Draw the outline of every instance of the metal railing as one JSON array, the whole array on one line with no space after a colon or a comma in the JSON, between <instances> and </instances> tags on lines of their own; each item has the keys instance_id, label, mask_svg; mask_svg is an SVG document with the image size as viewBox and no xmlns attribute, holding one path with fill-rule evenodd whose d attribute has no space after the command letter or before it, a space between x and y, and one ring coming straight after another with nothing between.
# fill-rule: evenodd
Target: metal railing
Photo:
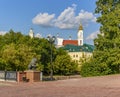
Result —
<instances>
[{"instance_id":1,"label":"metal railing","mask_svg":"<svg viewBox=\"0 0 120 97\"><path fill-rule=\"evenodd\" d=\"M0 81L17 81L17 71L0 71Z\"/></svg>"}]
</instances>

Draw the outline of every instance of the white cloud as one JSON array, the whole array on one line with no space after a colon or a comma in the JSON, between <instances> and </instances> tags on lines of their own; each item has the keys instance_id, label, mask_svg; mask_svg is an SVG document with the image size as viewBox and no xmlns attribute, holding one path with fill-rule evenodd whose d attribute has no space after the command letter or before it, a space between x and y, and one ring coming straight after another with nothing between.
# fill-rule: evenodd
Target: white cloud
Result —
<instances>
[{"instance_id":1,"label":"white cloud","mask_svg":"<svg viewBox=\"0 0 120 97\"><path fill-rule=\"evenodd\" d=\"M93 13L86 11L82 10L77 14L79 15L75 15L75 11L77 6L76 4L72 4L72 6L65 9L63 10L65 11L61 12L59 16L55 18L55 14L48 15L50 14L46 13L41 14L43 13L38 14L34 19L33 17L33 23L36 24L43 26L53 26L57 27L61 29L73 29L78 27L81 22L83 26L89 25L87 24L90 22L95 22L96 20L96 18L93 14Z\"/></svg>"},{"instance_id":2,"label":"white cloud","mask_svg":"<svg viewBox=\"0 0 120 97\"><path fill-rule=\"evenodd\" d=\"M97 34L101 33L99 32L101 31L97 31L92 33L85 39L89 40L93 40L93 39L97 38Z\"/></svg>"},{"instance_id":3,"label":"white cloud","mask_svg":"<svg viewBox=\"0 0 120 97\"><path fill-rule=\"evenodd\" d=\"M75 24L74 26L75 22L74 24L75 17L75 13L74 8L70 7L69 7L63 11L58 17L55 21L55 26L62 29L67 29L74 28Z\"/></svg>"},{"instance_id":4,"label":"white cloud","mask_svg":"<svg viewBox=\"0 0 120 97\"><path fill-rule=\"evenodd\" d=\"M75 12L76 7L75 4L71 7L69 7L62 12L56 20L55 22L55 26L56 26L62 29L68 29L77 28L81 22L83 25L83 26L88 25L89 22L96 22L96 18L93 14L93 13L82 10L81 10L76 17Z\"/></svg>"},{"instance_id":5,"label":"white cloud","mask_svg":"<svg viewBox=\"0 0 120 97\"><path fill-rule=\"evenodd\" d=\"M3 35L7 33L7 31L0 31L0 35Z\"/></svg>"},{"instance_id":6,"label":"white cloud","mask_svg":"<svg viewBox=\"0 0 120 97\"><path fill-rule=\"evenodd\" d=\"M43 26L52 26L52 22L55 16L55 14L48 15L50 14L46 13L39 13L36 17L34 17L32 21L35 25L36 24Z\"/></svg>"},{"instance_id":7,"label":"white cloud","mask_svg":"<svg viewBox=\"0 0 120 97\"><path fill-rule=\"evenodd\" d=\"M93 14L93 13L82 10L81 10L79 14L77 14L79 15L75 17L77 18L75 19L80 20L84 23L85 21L90 22L96 22L96 18Z\"/></svg>"}]
</instances>

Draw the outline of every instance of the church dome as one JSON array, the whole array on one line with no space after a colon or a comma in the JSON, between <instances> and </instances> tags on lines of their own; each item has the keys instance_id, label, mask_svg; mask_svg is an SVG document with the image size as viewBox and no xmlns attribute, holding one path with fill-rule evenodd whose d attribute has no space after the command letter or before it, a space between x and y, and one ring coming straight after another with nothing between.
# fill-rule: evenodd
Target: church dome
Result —
<instances>
[{"instance_id":1,"label":"church dome","mask_svg":"<svg viewBox=\"0 0 120 97\"><path fill-rule=\"evenodd\" d=\"M83 26L81 24L79 27L79 30L83 30Z\"/></svg>"}]
</instances>

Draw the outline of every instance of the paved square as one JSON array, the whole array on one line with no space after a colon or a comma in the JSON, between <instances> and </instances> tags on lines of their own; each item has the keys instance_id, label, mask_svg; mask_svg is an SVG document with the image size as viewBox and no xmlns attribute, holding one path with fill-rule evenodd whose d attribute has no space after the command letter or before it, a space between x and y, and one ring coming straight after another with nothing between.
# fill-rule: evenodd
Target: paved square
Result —
<instances>
[{"instance_id":1,"label":"paved square","mask_svg":"<svg viewBox=\"0 0 120 97\"><path fill-rule=\"evenodd\" d=\"M120 75L111 75L109 76L95 77L91 77L75 79L62 80L56 81L39 82L31 83L17 83L11 82L13 83L6 83L0 82L0 90L0 97L120 97ZM1 84L5 84L3 85L1 85Z\"/></svg>"}]
</instances>

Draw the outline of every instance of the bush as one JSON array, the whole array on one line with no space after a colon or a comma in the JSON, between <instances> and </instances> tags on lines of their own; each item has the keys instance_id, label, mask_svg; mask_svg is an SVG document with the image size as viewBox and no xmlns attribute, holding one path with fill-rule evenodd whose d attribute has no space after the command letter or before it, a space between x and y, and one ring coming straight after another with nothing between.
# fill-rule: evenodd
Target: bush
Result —
<instances>
[{"instance_id":1,"label":"bush","mask_svg":"<svg viewBox=\"0 0 120 97\"><path fill-rule=\"evenodd\" d=\"M91 61L83 63L82 67L81 68L81 76L87 77L90 76L97 76L110 74L111 71L107 65L107 64L104 63L100 64L101 63L94 61L96 60L91 60Z\"/></svg>"}]
</instances>

